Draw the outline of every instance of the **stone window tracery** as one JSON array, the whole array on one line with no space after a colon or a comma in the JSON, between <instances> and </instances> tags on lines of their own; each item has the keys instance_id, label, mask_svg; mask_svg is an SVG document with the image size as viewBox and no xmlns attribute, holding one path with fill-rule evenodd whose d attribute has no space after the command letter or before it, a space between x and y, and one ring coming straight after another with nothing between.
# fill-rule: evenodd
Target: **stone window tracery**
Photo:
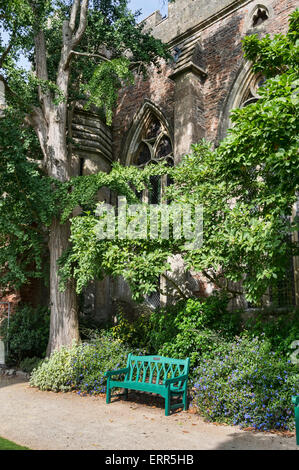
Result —
<instances>
[{"instance_id":1,"label":"stone window tracery","mask_svg":"<svg viewBox=\"0 0 299 470\"><path fill-rule=\"evenodd\" d=\"M267 8L263 6L259 6L253 15L252 20L252 27L256 27L261 25L262 23L268 19L269 15Z\"/></svg>"},{"instance_id":2,"label":"stone window tracery","mask_svg":"<svg viewBox=\"0 0 299 470\"><path fill-rule=\"evenodd\" d=\"M156 116L152 116L148 122L144 127L136 153L132 163L140 168L143 168L150 164L156 164L162 161L166 161L169 166L174 166L173 152L171 140L165 127ZM161 201L163 190L169 183L169 182L166 176L151 176L151 183L152 187L148 190L143 199L150 204L159 204Z\"/></svg>"},{"instance_id":3,"label":"stone window tracery","mask_svg":"<svg viewBox=\"0 0 299 470\"><path fill-rule=\"evenodd\" d=\"M257 102L259 98L259 94L258 92L259 88L263 85L265 81L265 77L260 74L259 74L252 79L247 89L243 95L240 105L240 107L244 107L249 105L250 104Z\"/></svg>"}]
</instances>

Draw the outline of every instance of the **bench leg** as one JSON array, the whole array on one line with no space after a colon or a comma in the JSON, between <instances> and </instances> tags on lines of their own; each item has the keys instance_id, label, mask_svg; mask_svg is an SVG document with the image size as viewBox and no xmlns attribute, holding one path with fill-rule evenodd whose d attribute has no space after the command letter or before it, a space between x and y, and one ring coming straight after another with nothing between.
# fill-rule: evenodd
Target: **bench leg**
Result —
<instances>
[{"instance_id":1,"label":"bench leg","mask_svg":"<svg viewBox=\"0 0 299 470\"><path fill-rule=\"evenodd\" d=\"M110 381L109 378L107 382L106 395L106 404L110 404L111 400L111 392L110 385Z\"/></svg>"},{"instance_id":2,"label":"bench leg","mask_svg":"<svg viewBox=\"0 0 299 470\"><path fill-rule=\"evenodd\" d=\"M183 398L184 410L187 411L188 409L188 399L187 394L187 390L186 388L183 394Z\"/></svg>"},{"instance_id":3,"label":"bench leg","mask_svg":"<svg viewBox=\"0 0 299 470\"><path fill-rule=\"evenodd\" d=\"M295 407L295 415L296 431L296 444L299 445L299 405L298 403Z\"/></svg>"},{"instance_id":4,"label":"bench leg","mask_svg":"<svg viewBox=\"0 0 299 470\"><path fill-rule=\"evenodd\" d=\"M166 395L165 398L165 416L169 416L170 410L170 391L168 390Z\"/></svg>"},{"instance_id":5,"label":"bench leg","mask_svg":"<svg viewBox=\"0 0 299 470\"><path fill-rule=\"evenodd\" d=\"M128 400L128 389L124 389L124 400Z\"/></svg>"}]
</instances>

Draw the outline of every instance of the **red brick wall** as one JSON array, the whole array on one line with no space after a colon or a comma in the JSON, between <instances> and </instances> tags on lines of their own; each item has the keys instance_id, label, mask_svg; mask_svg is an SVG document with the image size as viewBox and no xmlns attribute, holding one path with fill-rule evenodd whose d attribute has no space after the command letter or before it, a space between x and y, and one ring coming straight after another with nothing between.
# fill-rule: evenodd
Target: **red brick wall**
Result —
<instances>
[{"instance_id":1,"label":"red brick wall","mask_svg":"<svg viewBox=\"0 0 299 470\"><path fill-rule=\"evenodd\" d=\"M246 21L252 10L253 4L249 4L233 13L231 15L208 28L204 30L201 36L207 67L208 76L204 85L204 104L206 123L206 138L211 141L216 141L219 123L219 119L222 109L238 73L244 62L241 41L247 32L245 29ZM292 0L277 0L271 3L274 11L273 17L271 14L260 30L270 34L272 36L278 33L285 33L288 28L288 20L290 13L295 10L296 1Z\"/></svg>"},{"instance_id":2,"label":"red brick wall","mask_svg":"<svg viewBox=\"0 0 299 470\"><path fill-rule=\"evenodd\" d=\"M205 136L208 140L216 142L223 108L232 88L234 82L244 63L241 40L248 31L247 22L256 2L252 2L241 7L202 30L200 36L206 64L207 77L202 85L203 97L202 109L204 110ZM136 84L121 91L118 105L113 123L113 152L115 160L119 158L135 113L139 110L145 99L153 101L164 113L172 125L173 119L175 96L175 83L168 78L172 68L164 66L161 75L151 70L149 79L145 81L137 77ZM274 0L270 2L265 0L265 5L271 7L271 13L268 19L258 31L272 35L278 33L285 33L288 28L288 19L290 14L296 7L296 0Z\"/></svg>"}]
</instances>

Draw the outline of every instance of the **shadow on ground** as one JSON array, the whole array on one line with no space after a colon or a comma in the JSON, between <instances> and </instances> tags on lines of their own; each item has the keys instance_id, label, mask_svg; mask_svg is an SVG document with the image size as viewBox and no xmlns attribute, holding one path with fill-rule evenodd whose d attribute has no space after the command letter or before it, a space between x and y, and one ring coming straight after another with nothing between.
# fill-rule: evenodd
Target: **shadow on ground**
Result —
<instances>
[{"instance_id":1,"label":"shadow on ground","mask_svg":"<svg viewBox=\"0 0 299 470\"><path fill-rule=\"evenodd\" d=\"M214 449L217 450L271 450L275 450L275 445L277 445L277 449L282 450L290 450L290 444L292 445L294 442L294 450L299 450L299 445L296 449L295 440L295 436L291 436L286 437L286 434L279 434L275 433L271 434L256 433L251 431L246 431L242 433L233 433L229 436L229 440L217 445Z\"/></svg>"},{"instance_id":2,"label":"shadow on ground","mask_svg":"<svg viewBox=\"0 0 299 470\"><path fill-rule=\"evenodd\" d=\"M116 394L112 396L111 405L115 401L125 401L133 405L141 405L146 406L150 408L156 408L160 409L164 411L165 409L165 402L164 398L158 395L147 392L141 392L129 391L127 401L121 393L118 397ZM183 406L174 410L171 410L171 414L181 413ZM172 405L181 402L180 398L176 399L175 397L171 402Z\"/></svg>"},{"instance_id":3,"label":"shadow on ground","mask_svg":"<svg viewBox=\"0 0 299 470\"><path fill-rule=\"evenodd\" d=\"M13 385L17 383L25 383L29 381L24 378L25 377L13 376L4 376L0 375L0 388L1 388Z\"/></svg>"}]
</instances>

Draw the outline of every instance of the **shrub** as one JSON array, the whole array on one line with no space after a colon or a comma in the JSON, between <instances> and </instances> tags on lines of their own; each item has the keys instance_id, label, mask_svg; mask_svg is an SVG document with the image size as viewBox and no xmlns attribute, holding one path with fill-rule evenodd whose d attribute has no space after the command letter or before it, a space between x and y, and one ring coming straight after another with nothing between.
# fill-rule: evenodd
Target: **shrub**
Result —
<instances>
[{"instance_id":1,"label":"shrub","mask_svg":"<svg viewBox=\"0 0 299 470\"><path fill-rule=\"evenodd\" d=\"M105 323L104 321L100 321L96 318L94 314L90 312L86 313L82 311L80 312L79 313L79 329L80 339L83 341L88 340L93 333L94 332L100 329L105 327Z\"/></svg>"},{"instance_id":2,"label":"shrub","mask_svg":"<svg viewBox=\"0 0 299 470\"><path fill-rule=\"evenodd\" d=\"M129 318L129 316L122 311L121 307L118 307L117 317L117 321L116 325L110 328L114 339L126 344L133 348L145 348L150 352L148 345L149 325L150 317L147 311L142 311L133 318Z\"/></svg>"},{"instance_id":3,"label":"shrub","mask_svg":"<svg viewBox=\"0 0 299 470\"><path fill-rule=\"evenodd\" d=\"M248 319L245 323L244 328L244 333L246 336L257 337L267 339L271 346L272 350L279 352L283 355L287 355L290 351L290 346L294 340L299 340L299 308L293 312L289 313L277 314L273 312L264 311L260 312L252 318Z\"/></svg>"},{"instance_id":4,"label":"shrub","mask_svg":"<svg viewBox=\"0 0 299 470\"><path fill-rule=\"evenodd\" d=\"M269 342L255 338L242 337L231 342L223 342L210 355L205 357L195 372L196 377L193 384L193 402L196 406L200 414L212 421L222 422L266 431L273 429L293 430L294 426L293 406L291 402L291 396L299 391L299 369L286 358L272 351Z\"/></svg>"},{"instance_id":5,"label":"shrub","mask_svg":"<svg viewBox=\"0 0 299 470\"><path fill-rule=\"evenodd\" d=\"M45 357L49 334L49 313L47 308L40 307L35 309L29 306L24 306L20 308L10 317L9 328L7 328L7 319L2 324L0 333L3 338L6 345L8 344L9 353L7 359L7 364L15 364L19 365L22 360L28 357Z\"/></svg>"},{"instance_id":6,"label":"shrub","mask_svg":"<svg viewBox=\"0 0 299 470\"><path fill-rule=\"evenodd\" d=\"M226 337L232 337L240 331L240 312L227 312L228 299L225 295L215 294L206 299L191 298L177 302L176 304L157 309L150 313L146 311L131 319L120 310L117 316L117 325L111 328L114 337L134 348L146 349L148 354L170 354L176 357L184 357L189 356L194 358L193 363L196 363L195 358L199 357L205 349L211 347L210 341L216 341L219 334Z\"/></svg>"},{"instance_id":7,"label":"shrub","mask_svg":"<svg viewBox=\"0 0 299 470\"><path fill-rule=\"evenodd\" d=\"M193 369L198 365L203 354L205 354L214 349L218 345L221 340L219 336L214 332L206 329L200 331L194 330L182 329L182 332L178 333L173 342L165 343L159 350L157 354L168 357L183 358L190 357L190 376L193 376Z\"/></svg>"},{"instance_id":8,"label":"shrub","mask_svg":"<svg viewBox=\"0 0 299 470\"><path fill-rule=\"evenodd\" d=\"M27 358L23 359L20 363L20 368L21 370L30 374L31 374L31 372L39 366L43 360L42 358L34 357L30 358Z\"/></svg>"},{"instance_id":9,"label":"shrub","mask_svg":"<svg viewBox=\"0 0 299 470\"><path fill-rule=\"evenodd\" d=\"M52 354L49 359L45 359L39 367L33 371L30 380L30 385L37 387L41 390L65 391L76 390L80 393L87 393L94 394L104 392L106 381L104 374L107 370L125 367L128 354L132 349L128 349L125 345L118 340L114 339L111 332L103 331L99 333L94 332L91 341L77 344L75 342L71 348L64 347Z\"/></svg>"},{"instance_id":10,"label":"shrub","mask_svg":"<svg viewBox=\"0 0 299 470\"><path fill-rule=\"evenodd\" d=\"M50 357L45 359L32 373L30 379L30 385L38 388L43 391L50 390L57 392L60 391L66 392L71 390L72 370L71 366L73 358L77 355L80 345L74 343L71 348L63 347L59 350L53 352Z\"/></svg>"},{"instance_id":11,"label":"shrub","mask_svg":"<svg viewBox=\"0 0 299 470\"><path fill-rule=\"evenodd\" d=\"M222 337L232 338L240 329L240 317L239 312L230 313L227 309L228 299L216 293L205 300L191 298L186 301L182 301L172 307L168 307L159 311L154 312L150 318L149 343L156 353L163 355L180 358L190 357L191 368L197 365L202 355L214 349L221 340Z\"/></svg>"},{"instance_id":12,"label":"shrub","mask_svg":"<svg viewBox=\"0 0 299 470\"><path fill-rule=\"evenodd\" d=\"M104 375L107 370L122 368L126 366L128 353L133 352L117 339L114 339L110 332L103 331L94 335L90 342L81 344L77 349L76 354L72 357L71 364L71 377L70 381L72 388L76 389L80 393L86 393L93 394L105 392L106 379Z\"/></svg>"}]
</instances>

